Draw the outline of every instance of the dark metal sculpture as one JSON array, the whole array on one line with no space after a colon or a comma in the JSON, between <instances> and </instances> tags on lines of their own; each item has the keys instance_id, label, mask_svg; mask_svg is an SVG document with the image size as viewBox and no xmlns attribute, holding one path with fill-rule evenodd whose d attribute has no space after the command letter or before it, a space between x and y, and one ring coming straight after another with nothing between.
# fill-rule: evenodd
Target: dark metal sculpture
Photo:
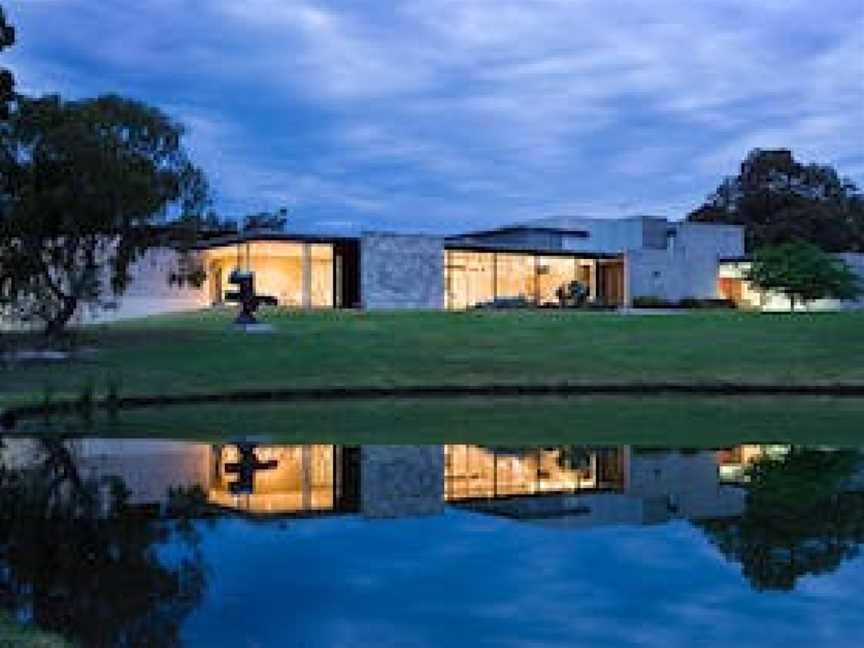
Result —
<instances>
[{"instance_id":1,"label":"dark metal sculpture","mask_svg":"<svg viewBox=\"0 0 864 648\"><path fill-rule=\"evenodd\" d=\"M236 447L240 456L238 462L226 463L224 470L226 474L236 474L238 479L229 485L229 492L234 495L248 495L254 493L254 477L258 471L275 469L278 465L278 460L259 461L255 451L257 445L253 443L237 443Z\"/></svg>"},{"instance_id":2,"label":"dark metal sculpture","mask_svg":"<svg viewBox=\"0 0 864 648\"><path fill-rule=\"evenodd\" d=\"M254 314L261 305L276 306L278 302L275 297L267 295L257 295L254 289L254 272L234 269L229 276L229 283L238 287L236 291L227 292L224 299L229 302L237 303L241 306L241 310L236 319L235 324L243 326L258 324Z\"/></svg>"}]
</instances>

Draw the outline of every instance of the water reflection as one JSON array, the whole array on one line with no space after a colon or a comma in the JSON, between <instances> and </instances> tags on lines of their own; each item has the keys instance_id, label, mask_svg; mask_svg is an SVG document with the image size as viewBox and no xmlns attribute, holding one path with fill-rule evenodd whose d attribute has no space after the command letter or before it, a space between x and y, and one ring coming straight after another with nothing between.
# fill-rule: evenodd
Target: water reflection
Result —
<instances>
[{"instance_id":1,"label":"water reflection","mask_svg":"<svg viewBox=\"0 0 864 648\"><path fill-rule=\"evenodd\" d=\"M755 445L709 450L577 446L543 447L495 447L468 445L377 446L225 444L89 439L59 441L15 438L6 440L0 459L0 604L19 617L66 633L87 645L172 645L179 642L182 627L206 591L208 568L200 550L201 537L218 533L214 521L223 518L284 521L300 526L314 519L362 519L442 517L458 512L556 533L593 529L635 528L685 519L701 532L723 556L737 564L753 589L791 590L803 574L827 574L857 555L864 540L864 464L858 451Z\"/></svg>"},{"instance_id":2,"label":"water reflection","mask_svg":"<svg viewBox=\"0 0 864 648\"><path fill-rule=\"evenodd\" d=\"M78 458L63 442L49 439L27 443L26 458L7 448L0 471L0 605L12 611L16 619L64 632L85 646L176 646L182 621L197 604L205 588L204 573L196 547L197 537L191 527L155 525L153 511L135 505L136 495L128 489L122 474L81 473ZM160 560L155 549L171 540L184 552L173 565Z\"/></svg>"}]
</instances>

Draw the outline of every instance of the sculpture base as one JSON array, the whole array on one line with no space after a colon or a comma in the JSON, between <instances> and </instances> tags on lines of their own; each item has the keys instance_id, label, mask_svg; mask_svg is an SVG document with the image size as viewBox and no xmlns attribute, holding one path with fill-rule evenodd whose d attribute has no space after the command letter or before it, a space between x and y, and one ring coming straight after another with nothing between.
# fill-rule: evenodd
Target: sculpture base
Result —
<instances>
[{"instance_id":1,"label":"sculpture base","mask_svg":"<svg viewBox=\"0 0 864 648\"><path fill-rule=\"evenodd\" d=\"M275 331L273 325L261 323L253 323L249 324L235 324L234 326L235 330L241 331L247 333L271 333Z\"/></svg>"}]
</instances>

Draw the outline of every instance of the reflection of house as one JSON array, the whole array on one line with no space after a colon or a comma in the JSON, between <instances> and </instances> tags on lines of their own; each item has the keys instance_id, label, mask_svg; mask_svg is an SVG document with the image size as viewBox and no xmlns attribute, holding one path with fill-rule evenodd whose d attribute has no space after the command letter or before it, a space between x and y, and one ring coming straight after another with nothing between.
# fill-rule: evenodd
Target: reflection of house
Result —
<instances>
[{"instance_id":1,"label":"reflection of house","mask_svg":"<svg viewBox=\"0 0 864 648\"><path fill-rule=\"evenodd\" d=\"M742 489L720 483L716 453L708 451L688 453L673 452L640 452L627 448L588 451L590 459L582 470L574 473L560 468L560 450L542 450L519 469L528 474L507 496L494 495L465 502L466 508L561 528L583 528L607 524L655 524L678 518L694 519L733 516L743 512L746 494ZM518 497L536 492L550 493L543 497ZM543 469L551 463L559 467L551 470ZM534 477L536 471L543 476Z\"/></svg>"},{"instance_id":2,"label":"reflection of house","mask_svg":"<svg viewBox=\"0 0 864 648\"><path fill-rule=\"evenodd\" d=\"M100 440L87 439L69 442L83 477L120 476L131 492L130 503L137 505L164 504L170 487L200 487L210 504L223 510L258 516L295 516L354 513L376 518L438 514L447 505L554 526L576 528L608 524L652 524L675 518L713 518L737 515L743 510L746 492L734 482L745 464L759 456L786 451L780 446L741 446L729 450L681 452L571 446L544 448L495 448L471 445L382 446L374 445L359 447L329 445L279 446L240 444L215 445L166 441ZM38 459L37 444L20 439L8 442L2 458L6 465L26 466Z\"/></svg>"}]
</instances>

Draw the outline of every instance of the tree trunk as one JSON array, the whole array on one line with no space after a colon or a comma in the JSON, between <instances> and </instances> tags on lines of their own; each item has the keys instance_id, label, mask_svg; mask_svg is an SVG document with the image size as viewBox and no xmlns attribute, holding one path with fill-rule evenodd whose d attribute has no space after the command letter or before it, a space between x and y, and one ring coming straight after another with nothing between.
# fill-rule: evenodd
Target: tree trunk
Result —
<instances>
[{"instance_id":1,"label":"tree trunk","mask_svg":"<svg viewBox=\"0 0 864 648\"><path fill-rule=\"evenodd\" d=\"M795 309L795 297L794 295L790 295L790 313L793 313Z\"/></svg>"},{"instance_id":2,"label":"tree trunk","mask_svg":"<svg viewBox=\"0 0 864 648\"><path fill-rule=\"evenodd\" d=\"M68 323L74 315L78 305L78 300L74 297L66 297L62 298L62 305L58 312L46 323L45 332L46 337L51 338L59 338L65 331Z\"/></svg>"}]
</instances>

